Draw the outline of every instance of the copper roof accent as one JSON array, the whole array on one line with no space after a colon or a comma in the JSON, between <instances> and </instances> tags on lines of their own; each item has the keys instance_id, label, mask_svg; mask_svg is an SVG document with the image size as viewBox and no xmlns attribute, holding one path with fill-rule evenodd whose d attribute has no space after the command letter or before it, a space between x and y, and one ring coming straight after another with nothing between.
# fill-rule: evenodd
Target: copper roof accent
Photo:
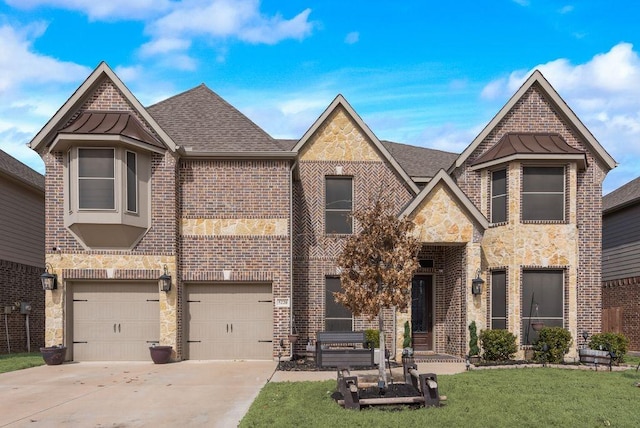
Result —
<instances>
[{"instance_id":1,"label":"copper roof accent","mask_svg":"<svg viewBox=\"0 0 640 428\"><path fill-rule=\"evenodd\" d=\"M0 174L4 174L32 187L42 192L45 190L45 181L44 176L16 159L0 149Z\"/></svg>"},{"instance_id":2,"label":"copper roof accent","mask_svg":"<svg viewBox=\"0 0 640 428\"><path fill-rule=\"evenodd\" d=\"M148 107L147 111L178 145L196 152L232 152L236 153L267 152L290 152L242 113L202 83L196 87Z\"/></svg>"},{"instance_id":3,"label":"copper roof accent","mask_svg":"<svg viewBox=\"0 0 640 428\"><path fill-rule=\"evenodd\" d=\"M607 213L615 211L640 202L640 176L604 196L602 200L602 205L603 213Z\"/></svg>"},{"instance_id":4,"label":"copper roof accent","mask_svg":"<svg viewBox=\"0 0 640 428\"><path fill-rule=\"evenodd\" d=\"M111 112L91 111L89 110L84 112L75 119L67 126L59 130L58 133L79 134L108 135L122 135L148 144L155 147L165 148L162 144L145 129L138 119L129 112Z\"/></svg>"},{"instance_id":5,"label":"copper roof accent","mask_svg":"<svg viewBox=\"0 0 640 428\"><path fill-rule=\"evenodd\" d=\"M475 160L472 164L472 166L483 164L516 155L551 155L548 157L567 155L583 155L586 163L586 153L568 145L561 135L554 133L507 133L492 147Z\"/></svg>"}]
</instances>

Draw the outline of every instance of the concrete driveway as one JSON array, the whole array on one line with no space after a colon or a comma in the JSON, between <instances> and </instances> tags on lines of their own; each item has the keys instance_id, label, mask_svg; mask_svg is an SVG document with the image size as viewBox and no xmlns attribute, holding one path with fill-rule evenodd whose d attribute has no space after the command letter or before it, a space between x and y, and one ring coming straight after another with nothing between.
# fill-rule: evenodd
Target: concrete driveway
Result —
<instances>
[{"instance_id":1,"label":"concrete driveway","mask_svg":"<svg viewBox=\"0 0 640 428\"><path fill-rule=\"evenodd\" d=\"M2 374L0 374L0 427L140 427L145 426L188 427L195 426L218 427L236 427L261 389L273 374L277 363L269 361L186 361L163 365L141 362L68 363L58 366L44 366Z\"/></svg>"}]
</instances>

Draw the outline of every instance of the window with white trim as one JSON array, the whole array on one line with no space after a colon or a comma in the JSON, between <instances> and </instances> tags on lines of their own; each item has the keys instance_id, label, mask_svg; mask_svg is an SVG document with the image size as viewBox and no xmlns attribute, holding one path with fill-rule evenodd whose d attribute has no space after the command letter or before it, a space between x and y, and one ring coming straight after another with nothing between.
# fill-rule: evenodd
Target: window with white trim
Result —
<instances>
[{"instance_id":1,"label":"window with white trim","mask_svg":"<svg viewBox=\"0 0 640 428\"><path fill-rule=\"evenodd\" d=\"M507 180L506 169L491 172L491 223L499 223L507 221Z\"/></svg>"},{"instance_id":2,"label":"window with white trim","mask_svg":"<svg viewBox=\"0 0 640 428\"><path fill-rule=\"evenodd\" d=\"M115 153L114 149L96 148L80 148L78 151L78 208L81 210L112 210L116 208L115 203Z\"/></svg>"},{"instance_id":3,"label":"window with white trim","mask_svg":"<svg viewBox=\"0 0 640 428\"><path fill-rule=\"evenodd\" d=\"M134 213L137 213L138 209L138 187L137 164L137 157L136 153L127 150L126 155L127 172L126 175L126 193L127 211Z\"/></svg>"}]
</instances>

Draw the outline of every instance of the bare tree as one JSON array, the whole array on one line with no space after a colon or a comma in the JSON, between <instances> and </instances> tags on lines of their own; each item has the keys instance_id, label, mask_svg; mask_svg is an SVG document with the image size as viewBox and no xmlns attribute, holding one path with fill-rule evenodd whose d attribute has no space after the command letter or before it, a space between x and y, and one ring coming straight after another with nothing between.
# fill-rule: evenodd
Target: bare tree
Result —
<instances>
[{"instance_id":1,"label":"bare tree","mask_svg":"<svg viewBox=\"0 0 640 428\"><path fill-rule=\"evenodd\" d=\"M335 300L351 310L356 315L363 315L372 321L377 315L380 334L380 350L382 362L379 366L379 385L386 389L387 383L385 367L385 343L383 310L389 308L405 310L410 301L412 277L418 266L417 254L420 247L419 241L410 234L415 224L407 218L400 219L392 212L391 203L379 198L374 204L361 210L354 211L352 215L357 221L361 230L347 239L344 249L338 259L338 264L341 269L341 280L342 292L333 293Z\"/></svg>"}]
</instances>

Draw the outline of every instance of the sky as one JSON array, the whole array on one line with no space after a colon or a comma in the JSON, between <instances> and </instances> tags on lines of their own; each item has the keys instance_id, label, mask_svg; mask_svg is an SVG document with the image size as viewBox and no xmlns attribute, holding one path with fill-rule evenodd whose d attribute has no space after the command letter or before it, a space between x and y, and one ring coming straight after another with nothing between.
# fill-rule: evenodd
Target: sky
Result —
<instances>
[{"instance_id":1,"label":"sky","mask_svg":"<svg viewBox=\"0 0 640 428\"><path fill-rule=\"evenodd\" d=\"M343 95L379 138L460 153L489 122L534 69L538 68L619 165L604 179L604 194L640 176L640 2L615 0L568 0L415 1L341 0L180 0L0 0L0 148L43 174L45 165L27 144L102 60L107 62L145 107L203 83L224 98L275 138L300 138L338 94Z\"/></svg>"}]
</instances>

